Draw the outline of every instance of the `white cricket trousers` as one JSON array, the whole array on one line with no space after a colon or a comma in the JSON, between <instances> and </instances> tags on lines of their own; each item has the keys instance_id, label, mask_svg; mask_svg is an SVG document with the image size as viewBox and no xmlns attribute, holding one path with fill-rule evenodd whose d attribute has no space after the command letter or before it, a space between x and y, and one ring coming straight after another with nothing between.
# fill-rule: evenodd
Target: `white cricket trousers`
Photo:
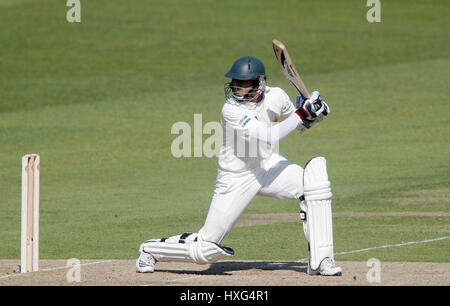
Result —
<instances>
[{"instance_id":1,"label":"white cricket trousers","mask_svg":"<svg viewBox=\"0 0 450 306\"><path fill-rule=\"evenodd\" d=\"M220 244L229 233L239 218L248 206L255 196L259 195L282 199L298 199L303 193L303 168L290 162L283 157L270 168L259 168L239 173L226 172L218 170L217 178L214 193L207 217L203 227L198 231L199 239Z\"/></svg>"}]
</instances>

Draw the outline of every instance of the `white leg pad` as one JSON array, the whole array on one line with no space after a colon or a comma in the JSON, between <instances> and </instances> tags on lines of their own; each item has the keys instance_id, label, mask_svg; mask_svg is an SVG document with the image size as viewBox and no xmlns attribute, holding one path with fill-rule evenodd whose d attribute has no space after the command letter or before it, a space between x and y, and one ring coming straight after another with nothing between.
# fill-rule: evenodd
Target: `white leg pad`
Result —
<instances>
[{"instance_id":1,"label":"white leg pad","mask_svg":"<svg viewBox=\"0 0 450 306\"><path fill-rule=\"evenodd\" d=\"M186 234L174 236L166 239L152 239L145 242L140 246L140 251L148 253L152 255L156 261L167 262L193 262L199 264L205 264L212 263L225 257L232 256L235 252L230 248L221 246L215 243L206 241L198 241L197 234L186 233Z\"/></svg>"},{"instance_id":2,"label":"white leg pad","mask_svg":"<svg viewBox=\"0 0 450 306\"><path fill-rule=\"evenodd\" d=\"M303 180L304 192L304 200L301 205L304 215L306 215L306 220L304 220L304 231L309 244L310 258L310 267L314 270L318 269L320 264L324 258L329 257L333 260L333 238L332 219L331 200L332 198L331 185L328 179L325 157L317 157L310 160L305 167Z\"/></svg>"}]
</instances>

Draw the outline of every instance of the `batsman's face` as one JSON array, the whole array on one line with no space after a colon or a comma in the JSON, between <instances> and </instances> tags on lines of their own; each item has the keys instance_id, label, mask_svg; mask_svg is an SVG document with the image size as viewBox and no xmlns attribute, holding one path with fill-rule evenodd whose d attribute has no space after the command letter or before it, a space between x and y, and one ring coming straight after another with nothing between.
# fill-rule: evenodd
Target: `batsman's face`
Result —
<instances>
[{"instance_id":1,"label":"batsman's face","mask_svg":"<svg viewBox=\"0 0 450 306\"><path fill-rule=\"evenodd\" d=\"M233 88L234 94L243 97L247 95L251 98L252 97L257 99L252 99L249 101L254 102L259 102L259 97L256 97L257 95L257 91L256 90L258 85L256 81L248 80L239 80L233 79L231 84Z\"/></svg>"}]
</instances>

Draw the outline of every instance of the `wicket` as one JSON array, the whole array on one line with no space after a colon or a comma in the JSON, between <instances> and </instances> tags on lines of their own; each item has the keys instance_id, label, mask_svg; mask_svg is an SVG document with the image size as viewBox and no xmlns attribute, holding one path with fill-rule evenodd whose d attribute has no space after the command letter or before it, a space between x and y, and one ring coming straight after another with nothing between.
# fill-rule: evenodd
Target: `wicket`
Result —
<instances>
[{"instance_id":1,"label":"wicket","mask_svg":"<svg viewBox=\"0 0 450 306\"><path fill-rule=\"evenodd\" d=\"M21 214L21 260L20 271L23 273L38 271L39 257L39 204L40 160L40 156L36 154L27 154L22 157L22 191Z\"/></svg>"}]
</instances>

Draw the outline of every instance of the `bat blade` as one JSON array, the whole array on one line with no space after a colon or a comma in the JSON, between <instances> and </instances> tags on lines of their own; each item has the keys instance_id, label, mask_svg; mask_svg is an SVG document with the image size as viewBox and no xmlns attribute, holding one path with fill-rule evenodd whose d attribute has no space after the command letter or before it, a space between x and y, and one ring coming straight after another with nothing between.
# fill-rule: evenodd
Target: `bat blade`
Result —
<instances>
[{"instance_id":1,"label":"bat blade","mask_svg":"<svg viewBox=\"0 0 450 306\"><path fill-rule=\"evenodd\" d=\"M286 77L293 85L305 98L309 98L310 95L304 84L293 63L290 57L284 44L277 40L272 40L272 44L275 55L280 65L281 69Z\"/></svg>"}]
</instances>

